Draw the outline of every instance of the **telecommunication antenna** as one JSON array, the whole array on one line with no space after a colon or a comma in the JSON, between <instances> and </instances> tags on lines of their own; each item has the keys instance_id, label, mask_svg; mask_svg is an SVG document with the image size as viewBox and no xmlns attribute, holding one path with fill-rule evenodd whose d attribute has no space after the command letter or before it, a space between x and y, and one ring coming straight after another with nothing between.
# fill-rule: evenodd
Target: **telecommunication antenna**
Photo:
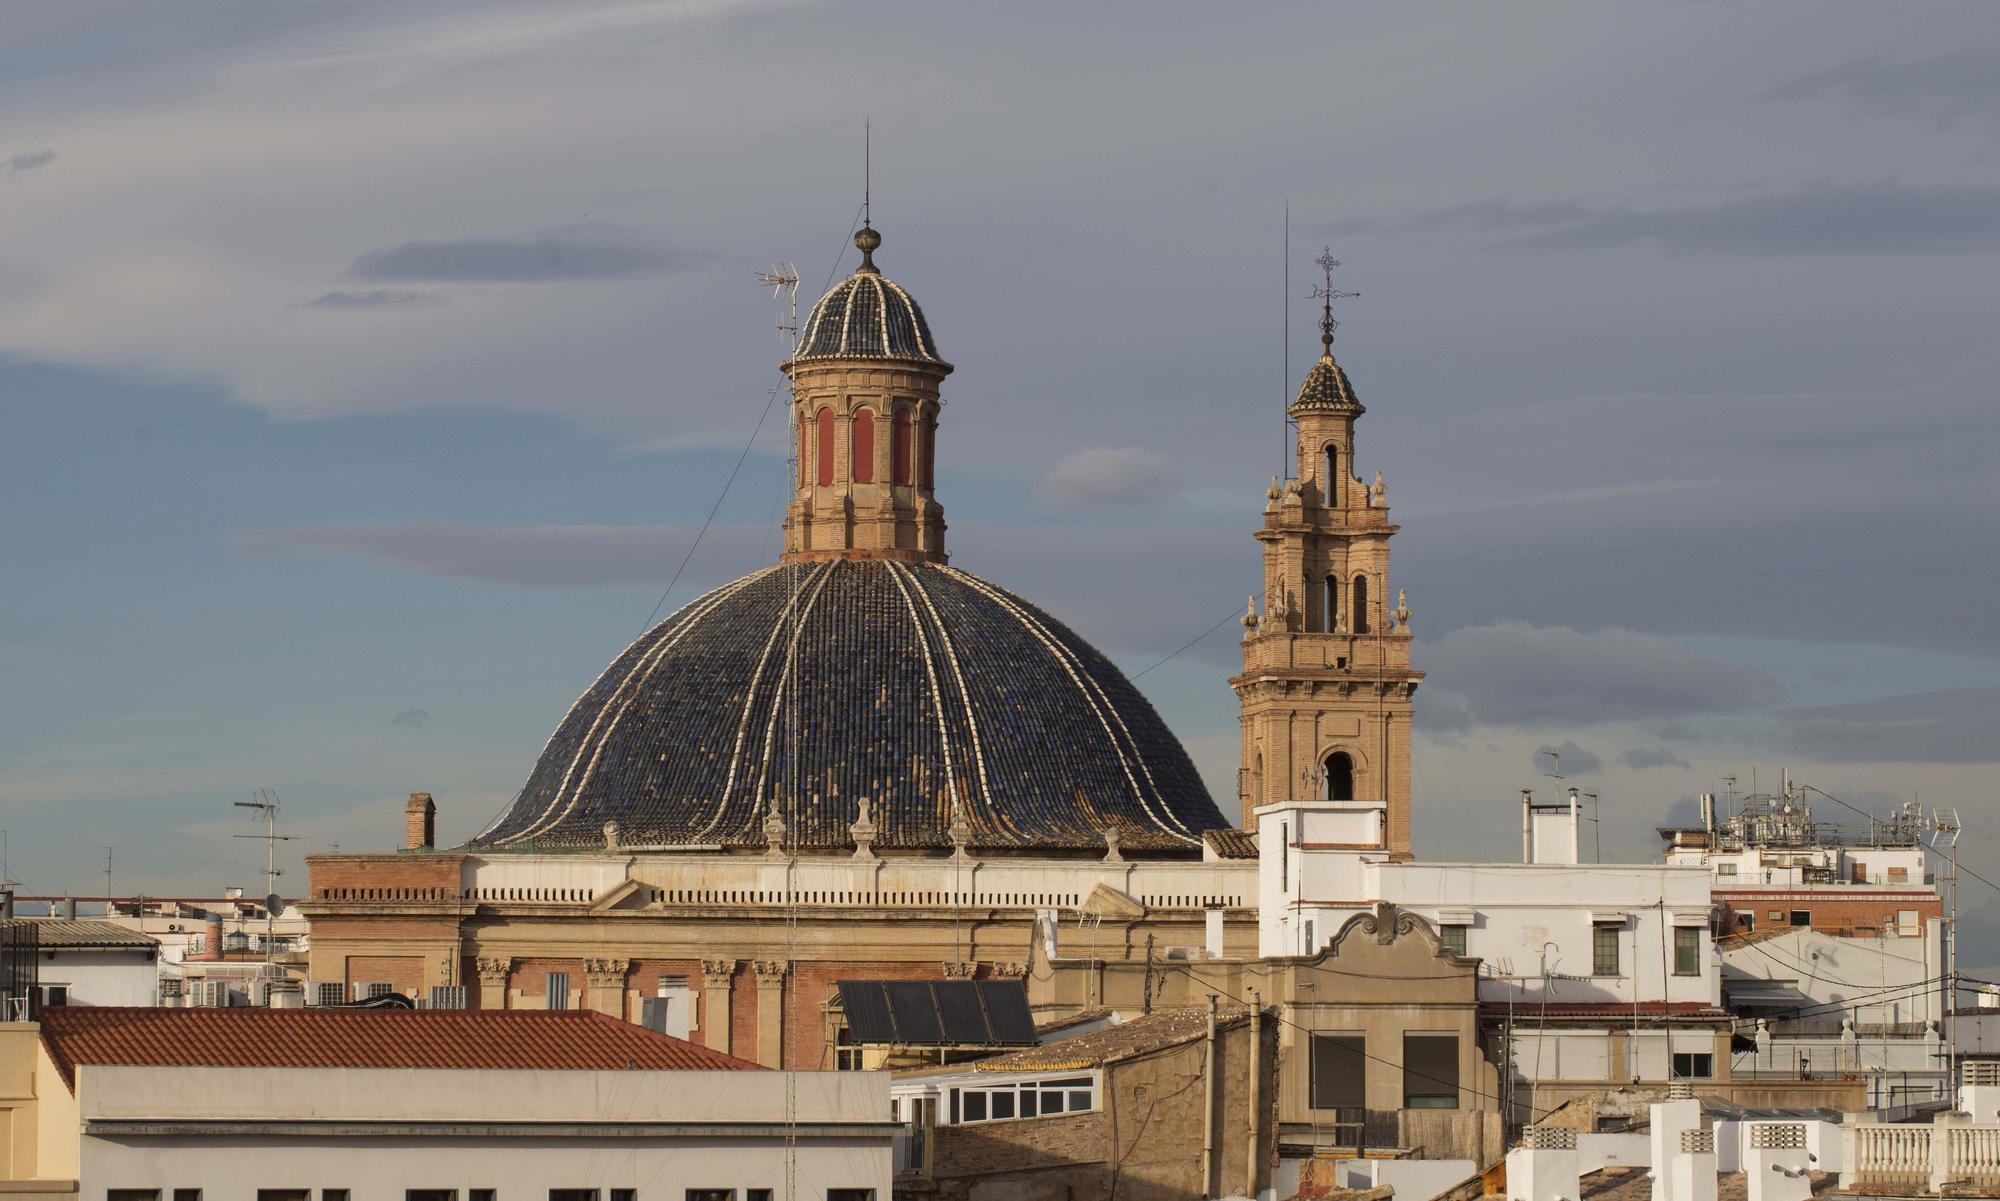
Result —
<instances>
[{"instance_id":1,"label":"telecommunication antenna","mask_svg":"<svg viewBox=\"0 0 2000 1201\"><path fill-rule=\"evenodd\" d=\"M107 916L111 913L112 907L111 898L114 894L112 889L113 871L113 858L115 847L107 845L105 866L103 873L105 880L106 911Z\"/></svg>"},{"instance_id":2,"label":"telecommunication antenna","mask_svg":"<svg viewBox=\"0 0 2000 1201\"><path fill-rule=\"evenodd\" d=\"M1957 926L1958 874L1956 848L1962 829L1958 810L1954 807L1933 809L1931 825L1931 848L1946 859L1949 906L1944 947L1947 983L1946 997L1940 1030L1946 1061L1945 1067L1948 1086L1956 1081L1958 1073L1952 1014L1956 1007L1959 989L1958 966L1958 930Z\"/></svg>"},{"instance_id":3,"label":"telecommunication antenna","mask_svg":"<svg viewBox=\"0 0 2000 1201\"><path fill-rule=\"evenodd\" d=\"M252 800L235 802L233 806L257 811L261 814L265 829L263 834L234 834L235 838L264 840L267 847L267 866L265 870L267 893L265 898L266 920L266 936L264 942L266 974L268 978L275 944L274 928L275 918L283 903L278 891L278 879L282 872L275 864L276 842L294 840L297 836L278 835L276 828L279 800L274 790L257 789Z\"/></svg>"}]
</instances>

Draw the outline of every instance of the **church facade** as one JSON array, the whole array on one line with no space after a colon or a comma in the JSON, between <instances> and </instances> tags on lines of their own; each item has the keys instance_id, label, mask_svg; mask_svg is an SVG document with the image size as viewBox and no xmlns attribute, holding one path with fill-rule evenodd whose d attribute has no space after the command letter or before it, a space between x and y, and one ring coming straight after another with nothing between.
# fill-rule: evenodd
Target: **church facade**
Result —
<instances>
[{"instance_id":1,"label":"church facade","mask_svg":"<svg viewBox=\"0 0 2000 1201\"><path fill-rule=\"evenodd\" d=\"M944 513L934 491L942 385L951 372L916 301L873 264L881 236L863 224L861 266L813 306L787 364L798 465L780 562L698 598L645 633L599 676L560 722L511 807L465 846L438 848L432 798L412 795L400 851L309 856L310 980L320 998L387 990L486 1008L590 1007L770 1065L835 1067L844 1023L831 1004L837 980L1022 976L1037 945L1103 961L1257 953L1258 864L1254 835L1222 816L1182 746L1142 695L1108 659L1043 609L948 562ZM1352 477L1353 421L1362 410L1330 352L1330 344L1291 408L1299 429L1299 477L1273 486L1263 525L1265 603L1250 607L1237 688L1245 721L1240 826L1263 804L1303 794L1374 801L1381 849L1407 854L1410 671L1407 609L1386 606L1389 525L1381 491Z\"/></svg>"}]
</instances>

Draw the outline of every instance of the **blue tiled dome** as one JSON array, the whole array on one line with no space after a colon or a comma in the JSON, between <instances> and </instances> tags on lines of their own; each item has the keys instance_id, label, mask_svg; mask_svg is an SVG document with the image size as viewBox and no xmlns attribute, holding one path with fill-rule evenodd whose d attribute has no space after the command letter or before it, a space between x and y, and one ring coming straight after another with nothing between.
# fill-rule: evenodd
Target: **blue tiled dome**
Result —
<instances>
[{"instance_id":1,"label":"blue tiled dome","mask_svg":"<svg viewBox=\"0 0 2000 1201\"><path fill-rule=\"evenodd\" d=\"M952 797L961 797L974 849L1101 850L1110 827L1126 850L1197 849L1202 831L1226 826L1183 747L1140 693L1104 656L1046 613L1000 588L947 565L876 560L837 560L775 566L702 596L646 633L614 661L562 720L514 804L474 845L542 849L602 847L606 822L617 822L620 845L764 847L763 821L791 778L799 781L792 839L806 849L848 849L860 799L869 797L877 850L937 851L951 847ZM786 614L796 595L796 637Z\"/></svg>"},{"instance_id":2,"label":"blue tiled dome","mask_svg":"<svg viewBox=\"0 0 2000 1201\"><path fill-rule=\"evenodd\" d=\"M795 361L848 358L908 360L950 367L939 355L922 309L904 289L880 273L871 260L880 236L866 227L856 235L856 244L863 249L863 262L856 272L830 290L813 306L802 329L800 348Z\"/></svg>"}]
</instances>

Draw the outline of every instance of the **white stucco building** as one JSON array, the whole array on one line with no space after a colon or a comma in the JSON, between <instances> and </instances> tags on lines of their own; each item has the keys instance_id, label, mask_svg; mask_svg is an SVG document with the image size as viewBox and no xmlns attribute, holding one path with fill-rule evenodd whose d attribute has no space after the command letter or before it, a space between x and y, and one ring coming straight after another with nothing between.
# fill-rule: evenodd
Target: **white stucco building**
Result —
<instances>
[{"instance_id":1,"label":"white stucco building","mask_svg":"<svg viewBox=\"0 0 2000 1201\"><path fill-rule=\"evenodd\" d=\"M190 1009L46 1010L41 1024L0 1025L0 1130L8 1130L6 1191L39 1195L127 1198L186 1196L351 1201L632 1201L692 1197L753 1201L791 1195L816 1201L889 1201L893 1136L888 1076L878 1072L779 1072L590 1012Z\"/></svg>"},{"instance_id":2,"label":"white stucco building","mask_svg":"<svg viewBox=\"0 0 2000 1201\"><path fill-rule=\"evenodd\" d=\"M87 919L42 918L29 919L38 947L37 983L41 1005L144 1006L157 1004L160 945L151 937L107 921Z\"/></svg>"}]
</instances>

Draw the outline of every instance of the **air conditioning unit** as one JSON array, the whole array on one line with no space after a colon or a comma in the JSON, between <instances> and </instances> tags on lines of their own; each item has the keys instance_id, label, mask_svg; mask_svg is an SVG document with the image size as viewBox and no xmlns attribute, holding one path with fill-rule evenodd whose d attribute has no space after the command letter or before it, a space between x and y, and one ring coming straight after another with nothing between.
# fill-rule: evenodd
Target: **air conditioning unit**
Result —
<instances>
[{"instance_id":1,"label":"air conditioning unit","mask_svg":"<svg viewBox=\"0 0 2000 1201\"><path fill-rule=\"evenodd\" d=\"M433 1009L462 1010L467 1008L467 991L464 985L457 986L434 986L430 989L427 1007Z\"/></svg>"},{"instance_id":2,"label":"air conditioning unit","mask_svg":"<svg viewBox=\"0 0 2000 1201\"><path fill-rule=\"evenodd\" d=\"M367 1000L392 994L396 991L392 982L360 982L355 985L355 1000Z\"/></svg>"},{"instance_id":3,"label":"air conditioning unit","mask_svg":"<svg viewBox=\"0 0 2000 1201\"><path fill-rule=\"evenodd\" d=\"M159 991L162 1005L170 1006L178 1005L183 995L183 979L176 977L167 977L159 980Z\"/></svg>"},{"instance_id":4,"label":"air conditioning unit","mask_svg":"<svg viewBox=\"0 0 2000 1201\"><path fill-rule=\"evenodd\" d=\"M346 1003L346 985L342 982L313 982L308 985L307 995L308 1003L315 1006L336 1006Z\"/></svg>"},{"instance_id":5,"label":"air conditioning unit","mask_svg":"<svg viewBox=\"0 0 2000 1201\"><path fill-rule=\"evenodd\" d=\"M197 980L192 982L192 1004L196 1007L215 1008L228 1007L230 1002L229 980Z\"/></svg>"}]
</instances>

